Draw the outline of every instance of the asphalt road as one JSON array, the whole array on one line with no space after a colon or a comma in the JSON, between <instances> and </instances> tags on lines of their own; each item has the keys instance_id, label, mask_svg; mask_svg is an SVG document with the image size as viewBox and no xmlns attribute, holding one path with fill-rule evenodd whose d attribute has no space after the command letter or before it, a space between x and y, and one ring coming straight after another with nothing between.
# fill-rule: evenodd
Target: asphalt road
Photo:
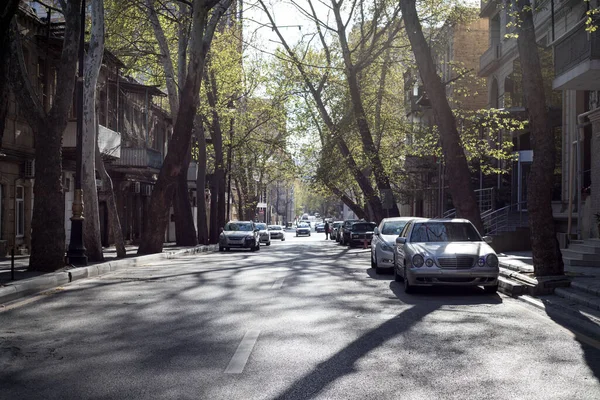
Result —
<instances>
[{"instance_id":1,"label":"asphalt road","mask_svg":"<svg viewBox=\"0 0 600 400\"><path fill-rule=\"evenodd\" d=\"M288 232L286 242L277 241L255 253L243 251L206 254L184 257L78 282L17 303L0 310L0 399L429 399L600 399L600 352L597 338L583 341L541 311L502 295L485 295L481 289L429 289L407 296L390 275L377 276L369 267L369 253L361 249L347 249L324 239L324 234L298 238Z\"/></svg>"}]
</instances>

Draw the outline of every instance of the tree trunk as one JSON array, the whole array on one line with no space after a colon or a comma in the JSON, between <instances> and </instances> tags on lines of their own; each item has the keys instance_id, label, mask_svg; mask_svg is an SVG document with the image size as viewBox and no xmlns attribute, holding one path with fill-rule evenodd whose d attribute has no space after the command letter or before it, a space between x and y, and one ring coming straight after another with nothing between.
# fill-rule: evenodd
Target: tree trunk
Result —
<instances>
[{"instance_id":1,"label":"tree trunk","mask_svg":"<svg viewBox=\"0 0 600 400\"><path fill-rule=\"evenodd\" d=\"M242 193L242 187L239 180L238 179L234 179L235 185L237 189L238 211L238 217L239 219L243 219L244 213L243 215L244 205L244 201Z\"/></svg>"},{"instance_id":2,"label":"tree trunk","mask_svg":"<svg viewBox=\"0 0 600 400\"><path fill-rule=\"evenodd\" d=\"M191 156L190 150L188 149L183 162L182 170L177 180L177 187L174 204L175 223L176 233L176 243L180 246L194 246L198 244L196 231L194 225L192 208L189 198L189 190L187 180L187 172L189 167Z\"/></svg>"},{"instance_id":3,"label":"tree trunk","mask_svg":"<svg viewBox=\"0 0 600 400\"><path fill-rule=\"evenodd\" d=\"M46 112L40 99L29 78L23 55L23 50L19 28L15 20L11 25L11 53L10 80L13 91L22 110L28 117L35 134L36 179L34 187L34 202L32 220L30 270L53 271L64 266L65 252L65 231L64 227L65 205L62 183L62 135L67 125L69 112L72 105L78 55L80 26L80 2L66 2L65 17L65 28L62 49L55 77L56 89L51 109Z\"/></svg>"},{"instance_id":4,"label":"tree trunk","mask_svg":"<svg viewBox=\"0 0 600 400\"><path fill-rule=\"evenodd\" d=\"M84 88L82 148L82 168L81 183L84 196L84 204L83 237L87 256L90 261L100 261L104 259L101 240L98 199L96 181L95 157L96 153L98 128L96 110L96 88L103 57L104 47L104 0L92 0L91 8L92 23L90 41L84 65Z\"/></svg>"},{"instance_id":5,"label":"tree trunk","mask_svg":"<svg viewBox=\"0 0 600 400\"><path fill-rule=\"evenodd\" d=\"M102 186L104 191L108 194L107 199L107 210L110 227L112 231L115 243L116 253L118 258L123 258L126 256L126 252L124 239L117 208L113 184L111 178L107 172L98 147L96 144L96 159L95 157L96 168L102 180Z\"/></svg>"},{"instance_id":6,"label":"tree trunk","mask_svg":"<svg viewBox=\"0 0 600 400\"><path fill-rule=\"evenodd\" d=\"M469 219L482 233L483 227L475 194L472 185L466 157L460 142L460 137L456 125L456 121L448 101L445 88L437 74L429 46L422 31L415 4L415 0L402 0L401 5L406 30L424 86L431 103L437 125L438 125L445 163L447 167L448 189L451 195L457 212L457 216Z\"/></svg>"},{"instance_id":7,"label":"tree trunk","mask_svg":"<svg viewBox=\"0 0 600 400\"><path fill-rule=\"evenodd\" d=\"M521 0L516 0L517 9L520 17L521 23L517 30L518 36L517 42L522 71L523 90L528 114L532 148L534 155L528 182L527 201L533 258L535 276L564 275L564 265L556 233L551 204L554 181L555 151L555 145L553 133L548 121L543 79L531 8L529 1Z\"/></svg>"},{"instance_id":8,"label":"tree trunk","mask_svg":"<svg viewBox=\"0 0 600 400\"><path fill-rule=\"evenodd\" d=\"M198 173L196 183L198 198L197 221L198 242L201 244L209 244L207 209L205 194L206 180L206 165L207 161L205 131L204 133L203 122L197 123L198 133Z\"/></svg>"},{"instance_id":9,"label":"tree trunk","mask_svg":"<svg viewBox=\"0 0 600 400\"><path fill-rule=\"evenodd\" d=\"M385 190L391 191L390 183L380 158L372 136L371 131L362 100L359 81L356 68L352 61L349 46L347 42L345 32L346 26L342 20L341 11L341 2L332 7L336 20L338 32L337 33L344 61L346 79L348 84L354 118L357 124L361 139L364 153L372 168L376 183L380 193ZM379 222L384 216L383 208L380 200L378 205L370 202L374 215L376 221ZM389 211L389 216L395 217L400 215L396 202L394 200L392 207Z\"/></svg>"},{"instance_id":10,"label":"tree trunk","mask_svg":"<svg viewBox=\"0 0 600 400\"><path fill-rule=\"evenodd\" d=\"M367 220L367 215L364 210L356 203L339 189L333 185L327 184L328 188L337 196L341 199L343 203L347 205L356 215L359 219L363 219Z\"/></svg>"},{"instance_id":11,"label":"tree trunk","mask_svg":"<svg viewBox=\"0 0 600 400\"><path fill-rule=\"evenodd\" d=\"M19 0L9 0L0 6L0 148L1 150L3 136L5 129L5 123L9 107L9 83L10 49L10 41L9 37L10 23L18 8Z\"/></svg>"},{"instance_id":12,"label":"tree trunk","mask_svg":"<svg viewBox=\"0 0 600 400\"><path fill-rule=\"evenodd\" d=\"M190 36L188 72L184 86L180 92L180 105L168 151L159 174L151 199L149 214L148 226L143 235L138 254L158 253L162 251L164 235L168 223L170 206L172 201L176 185L177 177L182 168L182 161L189 148L195 117L199 103L199 93L207 54L218 22L231 3L231 0L223 0L213 9L208 22L209 11L215 6L215 2L195 0L193 4L193 10L192 14L193 24Z\"/></svg>"}]
</instances>

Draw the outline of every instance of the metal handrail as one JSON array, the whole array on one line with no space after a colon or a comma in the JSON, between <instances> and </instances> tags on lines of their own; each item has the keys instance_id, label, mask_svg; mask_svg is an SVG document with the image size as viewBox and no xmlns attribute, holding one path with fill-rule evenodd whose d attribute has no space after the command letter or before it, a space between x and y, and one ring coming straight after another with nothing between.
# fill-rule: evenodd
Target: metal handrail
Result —
<instances>
[{"instance_id":1,"label":"metal handrail","mask_svg":"<svg viewBox=\"0 0 600 400\"><path fill-rule=\"evenodd\" d=\"M481 214L487 213L494 210L493 197L494 187L478 189L474 191L476 195L479 208ZM442 218L452 218L456 217L456 209L454 208L445 211L442 215Z\"/></svg>"},{"instance_id":2,"label":"metal handrail","mask_svg":"<svg viewBox=\"0 0 600 400\"><path fill-rule=\"evenodd\" d=\"M492 235L501 232L508 231L509 223L509 215L514 209L518 209L519 213L519 220L518 227L524 226L523 221L523 207L520 205L526 204L526 201L521 201L481 215L482 222L484 226L485 234L488 235Z\"/></svg>"}]
</instances>

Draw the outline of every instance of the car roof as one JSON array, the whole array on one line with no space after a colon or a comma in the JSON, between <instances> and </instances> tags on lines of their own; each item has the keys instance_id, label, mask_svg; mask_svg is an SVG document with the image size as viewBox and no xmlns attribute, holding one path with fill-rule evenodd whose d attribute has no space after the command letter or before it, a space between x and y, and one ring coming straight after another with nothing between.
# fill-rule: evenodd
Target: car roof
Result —
<instances>
[{"instance_id":1,"label":"car roof","mask_svg":"<svg viewBox=\"0 0 600 400\"><path fill-rule=\"evenodd\" d=\"M231 220L231 221L226 222L228 223L255 223L252 221L246 221Z\"/></svg>"},{"instance_id":2,"label":"car roof","mask_svg":"<svg viewBox=\"0 0 600 400\"><path fill-rule=\"evenodd\" d=\"M408 221L416 219L420 219L417 217L408 216L406 217L391 217L382 219L381 223L382 222L386 222L403 221Z\"/></svg>"},{"instance_id":3,"label":"car roof","mask_svg":"<svg viewBox=\"0 0 600 400\"><path fill-rule=\"evenodd\" d=\"M462 218L423 218L418 221L419 222L440 222L459 223L471 223L468 219Z\"/></svg>"}]
</instances>

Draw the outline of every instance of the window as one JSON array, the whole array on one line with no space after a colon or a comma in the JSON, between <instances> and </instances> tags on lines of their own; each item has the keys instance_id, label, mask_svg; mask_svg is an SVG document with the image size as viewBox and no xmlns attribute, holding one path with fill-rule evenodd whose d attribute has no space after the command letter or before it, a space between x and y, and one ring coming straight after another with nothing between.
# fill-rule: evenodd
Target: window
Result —
<instances>
[{"instance_id":1,"label":"window","mask_svg":"<svg viewBox=\"0 0 600 400\"><path fill-rule=\"evenodd\" d=\"M15 199L16 224L16 237L24 237L25 225L24 199L24 186L16 186Z\"/></svg>"}]
</instances>

